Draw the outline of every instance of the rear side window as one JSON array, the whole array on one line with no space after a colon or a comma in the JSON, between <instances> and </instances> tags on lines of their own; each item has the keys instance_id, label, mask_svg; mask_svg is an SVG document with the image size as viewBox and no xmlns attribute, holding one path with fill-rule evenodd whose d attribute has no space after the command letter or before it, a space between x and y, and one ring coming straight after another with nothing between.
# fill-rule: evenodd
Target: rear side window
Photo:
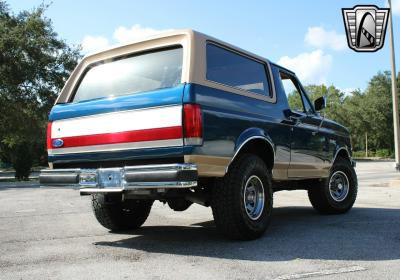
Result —
<instances>
[{"instance_id":1,"label":"rear side window","mask_svg":"<svg viewBox=\"0 0 400 280\"><path fill-rule=\"evenodd\" d=\"M217 46L213 44L207 44L207 52L206 57L207 65L206 76L207 80L216 82L241 89L263 95L271 96L269 84L267 77L266 69L264 64L239 54Z\"/></svg>"},{"instance_id":2,"label":"rear side window","mask_svg":"<svg viewBox=\"0 0 400 280\"><path fill-rule=\"evenodd\" d=\"M117 60L96 65L88 70L81 81L72 102L76 102L100 98L125 95L165 88L177 86L181 81L183 52L181 47L168 49L121 58Z\"/></svg>"}]
</instances>

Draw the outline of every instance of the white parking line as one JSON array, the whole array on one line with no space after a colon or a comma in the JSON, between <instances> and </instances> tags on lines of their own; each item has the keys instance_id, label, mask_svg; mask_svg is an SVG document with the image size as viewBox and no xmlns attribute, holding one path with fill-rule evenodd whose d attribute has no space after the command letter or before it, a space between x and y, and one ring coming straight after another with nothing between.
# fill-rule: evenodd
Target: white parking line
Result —
<instances>
[{"instance_id":1,"label":"white parking line","mask_svg":"<svg viewBox=\"0 0 400 280\"><path fill-rule=\"evenodd\" d=\"M16 213L29 213L36 212L36 209L22 209L24 210L18 210L14 212Z\"/></svg>"},{"instance_id":2,"label":"white parking line","mask_svg":"<svg viewBox=\"0 0 400 280\"><path fill-rule=\"evenodd\" d=\"M366 268L359 266L350 266L352 267L347 267L335 269L317 271L304 273L293 274L278 276L280 277L273 279L276 280L286 280L299 279L315 277L319 276L323 276L339 274L346 273L362 271L368 270Z\"/></svg>"}]
</instances>

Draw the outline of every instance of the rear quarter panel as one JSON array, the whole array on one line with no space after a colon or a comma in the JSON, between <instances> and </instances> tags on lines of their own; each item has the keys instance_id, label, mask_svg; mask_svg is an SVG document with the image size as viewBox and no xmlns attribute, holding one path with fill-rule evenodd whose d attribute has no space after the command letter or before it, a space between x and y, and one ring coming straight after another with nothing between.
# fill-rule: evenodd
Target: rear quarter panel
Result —
<instances>
[{"instance_id":1,"label":"rear quarter panel","mask_svg":"<svg viewBox=\"0 0 400 280\"><path fill-rule=\"evenodd\" d=\"M283 123L284 118L283 111L286 106L287 101L283 97L278 95L275 102L269 102L225 91L202 85L194 84L189 84L185 88L183 99L183 103L196 103L201 105L203 116L203 146L197 146L185 147L185 161L195 161L199 166L199 171L202 176L223 176L227 168L235 153L242 143L252 136L262 136L270 140L273 144L275 161L273 173L275 179L283 179L287 177L287 169L290 159L290 127Z\"/></svg>"}]
</instances>

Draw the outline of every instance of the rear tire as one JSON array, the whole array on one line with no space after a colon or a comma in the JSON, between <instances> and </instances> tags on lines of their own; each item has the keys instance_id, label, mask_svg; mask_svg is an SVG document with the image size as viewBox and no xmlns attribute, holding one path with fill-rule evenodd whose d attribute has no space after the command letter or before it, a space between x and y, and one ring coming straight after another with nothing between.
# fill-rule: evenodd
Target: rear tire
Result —
<instances>
[{"instance_id":1,"label":"rear tire","mask_svg":"<svg viewBox=\"0 0 400 280\"><path fill-rule=\"evenodd\" d=\"M271 172L267 167L263 160L252 154L243 154L236 159L229 168L228 172L223 179L217 180L212 190L212 200L211 205L215 223L219 232L230 239L241 240L251 240L260 237L266 230L270 222L273 205L273 199L271 183Z\"/></svg>"},{"instance_id":2,"label":"rear tire","mask_svg":"<svg viewBox=\"0 0 400 280\"><path fill-rule=\"evenodd\" d=\"M92 197L92 208L97 221L104 227L113 231L133 230L139 228L146 220L150 212L153 202L152 200L131 200L123 201L116 199L111 199L104 194L94 194Z\"/></svg>"},{"instance_id":3,"label":"rear tire","mask_svg":"<svg viewBox=\"0 0 400 280\"><path fill-rule=\"evenodd\" d=\"M341 214L350 210L355 202L358 190L356 173L349 160L341 158L338 158L332 167L329 177L308 189L308 193L309 199L314 209L323 214Z\"/></svg>"}]
</instances>

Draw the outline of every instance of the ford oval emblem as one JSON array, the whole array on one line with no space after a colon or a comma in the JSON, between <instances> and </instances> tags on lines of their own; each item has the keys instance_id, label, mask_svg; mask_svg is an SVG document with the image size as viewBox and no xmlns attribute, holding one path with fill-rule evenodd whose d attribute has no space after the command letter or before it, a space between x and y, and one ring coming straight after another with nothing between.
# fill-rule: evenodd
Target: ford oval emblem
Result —
<instances>
[{"instance_id":1,"label":"ford oval emblem","mask_svg":"<svg viewBox=\"0 0 400 280\"><path fill-rule=\"evenodd\" d=\"M62 147L64 145L64 141L61 139L56 139L52 141L52 146L56 148Z\"/></svg>"}]
</instances>

